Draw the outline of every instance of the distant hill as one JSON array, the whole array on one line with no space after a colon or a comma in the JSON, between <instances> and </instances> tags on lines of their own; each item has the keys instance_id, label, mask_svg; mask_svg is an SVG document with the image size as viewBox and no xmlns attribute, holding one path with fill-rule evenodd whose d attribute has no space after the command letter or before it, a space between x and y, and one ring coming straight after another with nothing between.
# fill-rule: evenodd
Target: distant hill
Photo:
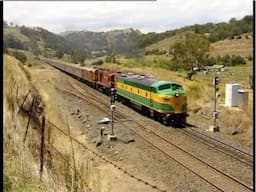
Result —
<instances>
[{"instance_id":1,"label":"distant hill","mask_svg":"<svg viewBox=\"0 0 256 192\"><path fill-rule=\"evenodd\" d=\"M170 30L165 32L160 33L156 33L152 32L152 33L143 34L138 38L138 42L141 47L149 47L149 46L154 44L167 38L169 38L185 32L192 31L199 34L207 36L208 40L212 43L223 40L228 39L234 39L245 33L252 33L253 23L253 16L249 15L242 17L242 19L238 20L232 17L228 23L223 22L219 23L208 23L199 25L199 24L183 27L179 29Z\"/></svg>"},{"instance_id":2,"label":"distant hill","mask_svg":"<svg viewBox=\"0 0 256 192\"><path fill-rule=\"evenodd\" d=\"M224 40L211 43L210 49L210 53L208 53L212 56L215 56L220 55L218 56L233 55L239 55L245 57L252 56L253 54L252 33L241 34L241 39L226 39ZM181 33L164 39L146 47L145 50L158 50L165 51L168 53L169 51L174 45L177 41L184 40L185 38L185 34L190 33L188 32L183 32Z\"/></svg>"},{"instance_id":3,"label":"distant hill","mask_svg":"<svg viewBox=\"0 0 256 192\"><path fill-rule=\"evenodd\" d=\"M21 27L17 26L13 27L7 26L5 27L4 28L4 47L11 48L26 50L30 51L36 55L41 54L47 54L46 52L50 50L57 52L57 51L69 54L71 53L71 47L69 43L62 37L39 27L30 28L30 27L21 26Z\"/></svg>"},{"instance_id":4,"label":"distant hill","mask_svg":"<svg viewBox=\"0 0 256 192\"><path fill-rule=\"evenodd\" d=\"M65 54L73 55L79 52L79 56L84 55L87 57L107 55L120 55L129 56L133 57L143 53L143 50L138 47L137 40L141 33L140 31L131 28L104 32L78 31L70 31L64 32L58 35L39 27L33 27L33 28L22 26L4 26L4 47L14 48L19 49L28 50L36 54L44 54L49 57L54 56L58 56L62 57L64 53ZM50 51L50 54L46 53Z\"/></svg>"},{"instance_id":5,"label":"distant hill","mask_svg":"<svg viewBox=\"0 0 256 192\"><path fill-rule=\"evenodd\" d=\"M211 43L211 48L210 55L237 54L248 57L247 56L252 55L252 31L253 17L249 15L239 20L232 18L226 23L208 23L200 25L197 24L167 31L162 33L154 33L154 32L143 34L138 30L131 28L115 30L104 32L80 31L67 31L59 34L55 34L47 30L40 27L10 26L4 20L4 49L9 48L21 49L30 51L36 55L40 54L49 57L55 57L62 58L65 56L70 57L73 62L83 62L85 58L101 57L107 55L118 55L132 57L143 55L143 51L155 49L164 50L164 54L169 52L170 48L178 41L184 39L186 33L195 33L206 36Z\"/></svg>"},{"instance_id":6,"label":"distant hill","mask_svg":"<svg viewBox=\"0 0 256 192\"><path fill-rule=\"evenodd\" d=\"M119 54L123 55L132 56L136 55L138 53L139 49L137 42L138 37L142 34L139 30L135 30L131 28L127 28L129 29L115 30L114 30L106 32L99 32L83 31L69 32L65 32L61 34L67 41L71 43L72 41L73 46L83 49L87 49L91 52L93 53L95 52L99 53L99 52L117 55Z\"/></svg>"}]
</instances>

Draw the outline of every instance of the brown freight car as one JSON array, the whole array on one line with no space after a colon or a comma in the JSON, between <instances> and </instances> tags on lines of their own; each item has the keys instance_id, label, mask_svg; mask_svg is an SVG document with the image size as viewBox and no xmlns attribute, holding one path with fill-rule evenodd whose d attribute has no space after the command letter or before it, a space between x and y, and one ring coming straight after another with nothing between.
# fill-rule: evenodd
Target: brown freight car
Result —
<instances>
[{"instance_id":1,"label":"brown freight car","mask_svg":"<svg viewBox=\"0 0 256 192\"><path fill-rule=\"evenodd\" d=\"M98 72L98 76L97 80L96 89L97 89L108 95L109 95L110 89L111 88L116 88L116 81L118 77L119 75L120 77L120 72L115 72L105 69L99 69Z\"/></svg>"},{"instance_id":2,"label":"brown freight car","mask_svg":"<svg viewBox=\"0 0 256 192\"><path fill-rule=\"evenodd\" d=\"M94 88L96 87L96 83L98 79L98 73L99 69L94 67L82 67L82 75L81 79L87 84Z\"/></svg>"}]
</instances>

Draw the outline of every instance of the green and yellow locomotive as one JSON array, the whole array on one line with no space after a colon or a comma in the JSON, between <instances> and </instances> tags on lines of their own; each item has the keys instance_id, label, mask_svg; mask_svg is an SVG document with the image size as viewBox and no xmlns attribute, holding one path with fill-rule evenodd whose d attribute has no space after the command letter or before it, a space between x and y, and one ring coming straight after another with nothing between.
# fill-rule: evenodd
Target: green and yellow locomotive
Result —
<instances>
[{"instance_id":1,"label":"green and yellow locomotive","mask_svg":"<svg viewBox=\"0 0 256 192\"><path fill-rule=\"evenodd\" d=\"M130 102L142 111L146 113L153 118L161 120L164 124L176 124L174 123L182 124L186 123L187 111L187 101L185 92L181 85L177 83L170 81L161 81L152 77L137 75L127 74L129 75L122 75L117 79L116 86L118 96L121 97L122 100Z\"/></svg>"}]
</instances>

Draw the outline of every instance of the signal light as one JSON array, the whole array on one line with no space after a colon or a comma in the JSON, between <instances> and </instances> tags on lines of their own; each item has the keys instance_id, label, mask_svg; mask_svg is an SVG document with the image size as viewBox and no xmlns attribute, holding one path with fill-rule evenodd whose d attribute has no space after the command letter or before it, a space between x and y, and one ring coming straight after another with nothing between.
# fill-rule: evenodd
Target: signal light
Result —
<instances>
[{"instance_id":1,"label":"signal light","mask_svg":"<svg viewBox=\"0 0 256 192\"><path fill-rule=\"evenodd\" d=\"M110 95L114 95L115 94L115 90L116 89L112 88L110 90Z\"/></svg>"},{"instance_id":2,"label":"signal light","mask_svg":"<svg viewBox=\"0 0 256 192\"><path fill-rule=\"evenodd\" d=\"M215 78L214 76L213 82L214 87L215 86L219 84L220 80L220 78L216 76Z\"/></svg>"},{"instance_id":3,"label":"signal light","mask_svg":"<svg viewBox=\"0 0 256 192\"><path fill-rule=\"evenodd\" d=\"M115 101L117 98L116 89L112 88L111 87L110 92L111 104L114 103L115 103Z\"/></svg>"}]
</instances>

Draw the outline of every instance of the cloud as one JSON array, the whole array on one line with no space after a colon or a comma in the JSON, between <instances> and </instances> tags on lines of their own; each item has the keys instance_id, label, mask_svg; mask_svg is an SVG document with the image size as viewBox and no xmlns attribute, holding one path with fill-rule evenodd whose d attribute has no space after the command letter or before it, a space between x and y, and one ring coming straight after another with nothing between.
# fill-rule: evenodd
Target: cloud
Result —
<instances>
[{"instance_id":1,"label":"cloud","mask_svg":"<svg viewBox=\"0 0 256 192\"><path fill-rule=\"evenodd\" d=\"M90 1L86 2L78 1L39 2L41 1L33 2L29 1L25 2L4 1L4 19L19 25L36 26L40 26L56 33L67 30L82 30L84 29L96 31L131 27L136 28L144 32L148 32L152 31L159 32L168 30L188 25L192 25L198 23L215 22L228 21L232 16L239 19L244 16L252 13L252 1L248 0L234 0L230 1L216 0L159 0L155 1L125 1L121 2L113 1L106 2L98 1Z\"/></svg>"}]
</instances>

